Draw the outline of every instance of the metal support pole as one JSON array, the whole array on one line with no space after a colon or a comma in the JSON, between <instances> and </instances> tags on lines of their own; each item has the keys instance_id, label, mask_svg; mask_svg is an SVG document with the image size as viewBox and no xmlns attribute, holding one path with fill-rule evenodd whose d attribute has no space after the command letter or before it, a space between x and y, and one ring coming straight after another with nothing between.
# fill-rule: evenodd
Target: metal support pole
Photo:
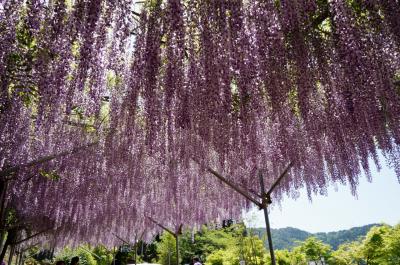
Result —
<instances>
[{"instance_id":1,"label":"metal support pole","mask_svg":"<svg viewBox=\"0 0 400 265\"><path fill-rule=\"evenodd\" d=\"M16 252L15 257L16 255L15 261L15 265L18 265L19 259L19 255L20 257L19 253L19 249L17 247Z\"/></svg>"},{"instance_id":2,"label":"metal support pole","mask_svg":"<svg viewBox=\"0 0 400 265\"><path fill-rule=\"evenodd\" d=\"M12 263L12 262L14 255L15 249L15 245L10 245L10 249L9 256L8 265L11 265Z\"/></svg>"},{"instance_id":3,"label":"metal support pole","mask_svg":"<svg viewBox=\"0 0 400 265\"><path fill-rule=\"evenodd\" d=\"M271 233L269 220L267 207L263 208L264 214L265 219L266 227L267 234L269 247L271 258L272 265L276 265L275 257L274 252L272 241L272 238Z\"/></svg>"},{"instance_id":4,"label":"metal support pole","mask_svg":"<svg viewBox=\"0 0 400 265\"><path fill-rule=\"evenodd\" d=\"M259 175L260 182L262 199L262 203L264 214L265 219L267 236L269 248L271 259L271 263L272 265L276 265L276 263L273 246L269 220L268 211L268 203L270 200L270 198L267 198L266 195L263 177L261 173L261 171Z\"/></svg>"},{"instance_id":5,"label":"metal support pole","mask_svg":"<svg viewBox=\"0 0 400 265\"><path fill-rule=\"evenodd\" d=\"M135 261L134 264L137 265L137 233L135 236L134 251L135 251L134 256Z\"/></svg>"},{"instance_id":6,"label":"metal support pole","mask_svg":"<svg viewBox=\"0 0 400 265\"><path fill-rule=\"evenodd\" d=\"M177 259L176 264L179 265L179 234L176 234L176 257Z\"/></svg>"},{"instance_id":7,"label":"metal support pole","mask_svg":"<svg viewBox=\"0 0 400 265\"><path fill-rule=\"evenodd\" d=\"M22 250L20 254L20 256L19 263L16 265L22 265L24 262L24 251Z\"/></svg>"},{"instance_id":8,"label":"metal support pole","mask_svg":"<svg viewBox=\"0 0 400 265\"><path fill-rule=\"evenodd\" d=\"M116 248L115 245L113 251L114 249L113 253L114 251L113 256L113 265L115 265L116 252Z\"/></svg>"},{"instance_id":9,"label":"metal support pole","mask_svg":"<svg viewBox=\"0 0 400 265\"><path fill-rule=\"evenodd\" d=\"M147 218L154 223L160 227L164 230L169 233L175 238L176 242L176 255L177 259L176 264L179 265L179 235L182 234L182 224L180 225L178 229L174 232L156 221L151 217L148 216Z\"/></svg>"},{"instance_id":10,"label":"metal support pole","mask_svg":"<svg viewBox=\"0 0 400 265\"><path fill-rule=\"evenodd\" d=\"M134 260L134 265L137 265L137 248L135 244L134 251L135 251L134 256L134 258L135 262Z\"/></svg>"},{"instance_id":11,"label":"metal support pole","mask_svg":"<svg viewBox=\"0 0 400 265\"><path fill-rule=\"evenodd\" d=\"M20 265L23 257L24 249L23 251L22 246L19 250L18 263L17 261L16 265Z\"/></svg>"},{"instance_id":12,"label":"metal support pole","mask_svg":"<svg viewBox=\"0 0 400 265\"><path fill-rule=\"evenodd\" d=\"M271 200L270 196L274 189L279 185L281 181L291 168L294 163L290 162L285 169L281 174L275 181L271 187L268 192L265 192L265 188L263 178L260 170L259 174L261 190L261 195L252 192L252 194L247 190L241 187L230 181L224 177L216 171L209 167L206 167L206 170L212 174L224 183L240 194L244 197L258 206L260 210L262 209L264 210L264 214L266 225L266 230L268 238L269 247L271 258L272 265L276 265L273 247L272 242L268 212L267 208L270 203L271 205ZM261 199L261 203L256 199L254 198L254 194ZM201 164L197 160L193 159L196 163Z\"/></svg>"}]
</instances>

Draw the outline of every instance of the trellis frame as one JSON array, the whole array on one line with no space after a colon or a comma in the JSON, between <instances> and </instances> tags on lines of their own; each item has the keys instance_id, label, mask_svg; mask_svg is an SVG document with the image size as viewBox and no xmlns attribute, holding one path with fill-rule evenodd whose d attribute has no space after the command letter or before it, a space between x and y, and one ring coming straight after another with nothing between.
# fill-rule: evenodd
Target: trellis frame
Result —
<instances>
[{"instance_id":1,"label":"trellis frame","mask_svg":"<svg viewBox=\"0 0 400 265\"><path fill-rule=\"evenodd\" d=\"M275 255L274 252L271 234L271 230L270 225L268 213L268 207L272 202L271 195L275 188L277 187L293 165L291 161L286 167L284 171L280 174L268 191L269 192L265 192L265 187L262 172L262 170L259 170L259 177L261 192L261 194L253 193L262 201L260 202L256 199L254 199L250 192L230 181L224 177L216 171L209 167L205 169L238 193L258 206L259 209L264 211L264 217L266 225L266 229L271 260L272 265L276 265Z\"/></svg>"},{"instance_id":2,"label":"trellis frame","mask_svg":"<svg viewBox=\"0 0 400 265\"><path fill-rule=\"evenodd\" d=\"M147 218L152 222L161 228L165 231L172 235L175 239L176 243L176 264L179 265L179 235L183 234L182 233L182 226L184 225L180 224L180 225L175 232L161 224L152 218L153 217L148 216Z\"/></svg>"}]
</instances>

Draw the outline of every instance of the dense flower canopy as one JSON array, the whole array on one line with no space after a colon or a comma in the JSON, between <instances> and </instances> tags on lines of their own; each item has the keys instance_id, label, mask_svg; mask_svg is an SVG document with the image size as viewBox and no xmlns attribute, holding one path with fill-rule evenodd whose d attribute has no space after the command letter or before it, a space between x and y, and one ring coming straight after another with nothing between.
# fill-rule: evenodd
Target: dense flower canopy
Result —
<instances>
[{"instance_id":1,"label":"dense flower canopy","mask_svg":"<svg viewBox=\"0 0 400 265\"><path fill-rule=\"evenodd\" d=\"M396 0L279 0L209 0L150 0L146 2L102 0L0 0L0 177L8 180L7 205L16 209L19 219L36 231L50 229L47 239L60 245L84 241L112 245L119 241L113 234L130 236L145 231L149 236L155 227L145 216L150 216L171 227L194 226L214 219L238 216L250 204L204 170L209 167L220 172L233 182L249 189L258 190L258 171L262 172L268 187L290 161L294 165L277 190L273 198L279 201L285 193L294 197L298 189L305 186L310 193L325 193L328 185L333 182L348 183L354 192L362 171L369 177L369 158L379 166L378 155L380 151L400 177L400 3Z\"/></svg>"}]
</instances>

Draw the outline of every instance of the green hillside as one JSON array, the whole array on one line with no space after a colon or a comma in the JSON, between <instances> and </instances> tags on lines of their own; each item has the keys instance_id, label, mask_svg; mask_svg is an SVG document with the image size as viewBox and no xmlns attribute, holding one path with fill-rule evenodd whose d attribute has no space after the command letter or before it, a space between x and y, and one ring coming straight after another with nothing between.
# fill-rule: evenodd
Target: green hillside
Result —
<instances>
[{"instance_id":1,"label":"green hillside","mask_svg":"<svg viewBox=\"0 0 400 265\"><path fill-rule=\"evenodd\" d=\"M303 241L309 237L314 236L326 243L333 247L332 248L336 250L339 245L343 243L348 242L354 241L361 237L365 236L371 227L378 224L370 224L364 226L358 227L354 227L347 230L342 230L334 232L329 232L311 233L295 228L290 227L277 229L272 229L272 237L275 250L276 249L290 249L295 246L297 241ZM249 230L249 232L255 235L258 235L261 239L265 239L265 228L254 228Z\"/></svg>"}]
</instances>

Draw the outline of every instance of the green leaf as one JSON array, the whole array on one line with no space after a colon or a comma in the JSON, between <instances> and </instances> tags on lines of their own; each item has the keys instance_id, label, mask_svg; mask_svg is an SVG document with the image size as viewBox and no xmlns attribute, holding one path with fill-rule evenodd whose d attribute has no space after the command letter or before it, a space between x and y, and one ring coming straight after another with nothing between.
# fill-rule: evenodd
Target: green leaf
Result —
<instances>
[{"instance_id":1,"label":"green leaf","mask_svg":"<svg viewBox=\"0 0 400 265\"><path fill-rule=\"evenodd\" d=\"M46 171L41 169L40 168L39 173L41 176L46 178L50 180L57 181L61 178L60 175L59 176L55 170L50 171Z\"/></svg>"}]
</instances>

